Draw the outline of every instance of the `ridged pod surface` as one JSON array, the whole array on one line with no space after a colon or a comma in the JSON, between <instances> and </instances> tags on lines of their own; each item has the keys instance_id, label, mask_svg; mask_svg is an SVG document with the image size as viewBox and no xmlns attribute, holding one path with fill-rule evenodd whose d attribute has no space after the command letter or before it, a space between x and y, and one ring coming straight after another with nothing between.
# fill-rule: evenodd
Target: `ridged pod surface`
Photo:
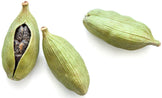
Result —
<instances>
[{"instance_id":1,"label":"ridged pod surface","mask_svg":"<svg viewBox=\"0 0 162 98\"><path fill-rule=\"evenodd\" d=\"M130 17L126 16L123 16L113 11L106 11L99 9L96 9L89 11L87 15L85 17L83 21L84 26L86 27L88 31L105 41L110 44L119 48L121 48L129 50L133 50L141 48L147 45L152 45L159 46L160 44L160 42L154 39L149 28L144 24L135 20Z\"/></svg>"},{"instance_id":2,"label":"ridged pod surface","mask_svg":"<svg viewBox=\"0 0 162 98\"><path fill-rule=\"evenodd\" d=\"M29 2L25 1L22 4L22 9L20 13L11 25L5 38L3 47L2 52L2 61L5 72L6 71L8 78L15 80L20 80L22 79L29 74L29 73L33 68L36 62L39 50L39 32L37 24L35 19L32 15L29 10L28 3ZM20 58L17 58L18 55L21 55ZM20 47L16 48L16 46L17 45ZM23 33L23 35L20 34ZM18 53L17 51L18 49Z\"/></svg>"},{"instance_id":3,"label":"ridged pod surface","mask_svg":"<svg viewBox=\"0 0 162 98\"><path fill-rule=\"evenodd\" d=\"M52 34L47 31L49 30L45 27L43 27L41 28L43 35L43 49L46 60L50 69L55 76L64 86L80 95L82 95L86 94L87 91L89 86L89 75L84 62L80 55L79 54L73 47L70 43L63 38Z\"/></svg>"}]
</instances>

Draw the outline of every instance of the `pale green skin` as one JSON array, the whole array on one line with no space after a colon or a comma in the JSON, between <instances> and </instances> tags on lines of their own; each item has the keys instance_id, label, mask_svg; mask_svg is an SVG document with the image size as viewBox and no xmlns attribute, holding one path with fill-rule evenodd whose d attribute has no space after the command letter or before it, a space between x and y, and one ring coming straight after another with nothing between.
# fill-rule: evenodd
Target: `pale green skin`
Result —
<instances>
[{"instance_id":1,"label":"pale green skin","mask_svg":"<svg viewBox=\"0 0 162 98\"><path fill-rule=\"evenodd\" d=\"M160 42L154 39L149 28L144 24L133 19L132 18L127 16L123 16L113 11L106 11L99 9L95 9L88 12L83 21L84 25L87 29L90 32L108 43L119 48L127 49L129 50L133 50L141 48L147 45L152 45L159 46L160 44Z\"/></svg>"},{"instance_id":2,"label":"pale green skin","mask_svg":"<svg viewBox=\"0 0 162 98\"><path fill-rule=\"evenodd\" d=\"M41 32L43 32L43 49L46 60L50 69L55 76L64 86L80 95L82 95L86 94L89 86L89 81L90 81L88 72L86 68L85 64L83 60L79 54L68 41L65 40L65 39L55 35L50 34L47 30Z\"/></svg>"},{"instance_id":3,"label":"pale green skin","mask_svg":"<svg viewBox=\"0 0 162 98\"><path fill-rule=\"evenodd\" d=\"M5 38L3 47L2 52L2 61L5 72L6 71L8 78L15 80L20 80L27 76L29 73L33 68L36 62L39 50L39 33L38 29L37 24L34 18L29 11L28 6L27 4L27 6L23 6L23 8L19 15L17 17L13 22L11 25ZM13 74L15 66L14 46L14 37L16 29L21 25L25 23L28 26L31 32L31 36L30 41L26 50L20 60L17 66L17 68L14 75Z\"/></svg>"}]
</instances>

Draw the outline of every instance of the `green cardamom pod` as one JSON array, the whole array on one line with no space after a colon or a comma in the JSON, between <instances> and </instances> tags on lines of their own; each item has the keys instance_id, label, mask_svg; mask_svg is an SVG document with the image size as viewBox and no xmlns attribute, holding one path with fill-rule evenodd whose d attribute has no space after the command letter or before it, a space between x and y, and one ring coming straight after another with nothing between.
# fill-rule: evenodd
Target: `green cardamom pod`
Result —
<instances>
[{"instance_id":1,"label":"green cardamom pod","mask_svg":"<svg viewBox=\"0 0 162 98\"><path fill-rule=\"evenodd\" d=\"M152 45L159 46L160 44L160 42L154 39L149 28L144 24L135 20L130 17L126 16L123 16L113 11L106 11L99 9L90 10L83 20L83 23L87 30L96 36L100 38L110 44L119 48L121 48L129 50L133 50L141 48L147 45Z\"/></svg>"},{"instance_id":2,"label":"green cardamom pod","mask_svg":"<svg viewBox=\"0 0 162 98\"><path fill-rule=\"evenodd\" d=\"M29 74L29 73L33 68L36 62L39 50L39 32L38 27L36 21L32 15L29 10L28 3L29 2L25 1L22 4L22 9L20 13L11 25L5 38L3 47L2 52L2 61L5 72L6 71L8 78L15 80L20 80L22 79Z\"/></svg>"},{"instance_id":3,"label":"green cardamom pod","mask_svg":"<svg viewBox=\"0 0 162 98\"><path fill-rule=\"evenodd\" d=\"M63 38L58 36L54 35L51 34L46 27L42 27L41 29L43 34L43 51L47 62L50 69L55 76L64 86L80 95L82 95L86 94L87 91L89 86L89 75L84 62L80 55L79 54L73 47L70 43Z\"/></svg>"}]
</instances>

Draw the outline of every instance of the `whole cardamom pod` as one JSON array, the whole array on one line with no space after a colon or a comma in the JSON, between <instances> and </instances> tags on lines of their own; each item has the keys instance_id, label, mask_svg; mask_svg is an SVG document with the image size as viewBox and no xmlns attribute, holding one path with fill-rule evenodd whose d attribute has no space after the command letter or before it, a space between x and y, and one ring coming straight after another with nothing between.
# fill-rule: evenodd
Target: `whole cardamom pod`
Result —
<instances>
[{"instance_id":1,"label":"whole cardamom pod","mask_svg":"<svg viewBox=\"0 0 162 98\"><path fill-rule=\"evenodd\" d=\"M63 38L52 34L47 31L49 30L45 27L42 27L41 29L43 33L43 51L47 62L50 69L55 76L64 86L80 95L82 95L86 94L87 91L89 86L89 75L84 62L80 55L79 54L73 47L70 43Z\"/></svg>"},{"instance_id":2,"label":"whole cardamom pod","mask_svg":"<svg viewBox=\"0 0 162 98\"><path fill-rule=\"evenodd\" d=\"M39 32L36 21L32 15L29 10L28 3L29 2L25 1L22 4L22 10L15 20L13 22L11 25L5 38L3 47L2 52L2 61L5 72L6 71L8 78L15 80L20 80L24 78L33 68L36 62L39 50Z\"/></svg>"},{"instance_id":3,"label":"whole cardamom pod","mask_svg":"<svg viewBox=\"0 0 162 98\"><path fill-rule=\"evenodd\" d=\"M141 48L147 45L152 45L159 46L160 44L160 42L154 39L149 28L144 24L135 20L130 17L126 16L123 16L113 11L106 11L99 9L95 9L90 11L89 11L87 15L85 17L83 21L84 25L87 29L90 32L108 43L119 48L127 49L129 50L133 50Z\"/></svg>"}]
</instances>

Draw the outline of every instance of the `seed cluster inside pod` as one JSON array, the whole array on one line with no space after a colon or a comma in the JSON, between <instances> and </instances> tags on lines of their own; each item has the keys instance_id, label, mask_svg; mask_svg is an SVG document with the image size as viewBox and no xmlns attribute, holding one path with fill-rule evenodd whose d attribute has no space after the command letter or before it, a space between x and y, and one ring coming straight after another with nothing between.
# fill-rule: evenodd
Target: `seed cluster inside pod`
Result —
<instances>
[{"instance_id":1,"label":"seed cluster inside pod","mask_svg":"<svg viewBox=\"0 0 162 98\"><path fill-rule=\"evenodd\" d=\"M31 35L31 33L27 25L25 24L20 25L17 29L16 28L14 39L14 47L15 61L15 68L14 73L15 71L19 61L26 49L29 43Z\"/></svg>"}]
</instances>

